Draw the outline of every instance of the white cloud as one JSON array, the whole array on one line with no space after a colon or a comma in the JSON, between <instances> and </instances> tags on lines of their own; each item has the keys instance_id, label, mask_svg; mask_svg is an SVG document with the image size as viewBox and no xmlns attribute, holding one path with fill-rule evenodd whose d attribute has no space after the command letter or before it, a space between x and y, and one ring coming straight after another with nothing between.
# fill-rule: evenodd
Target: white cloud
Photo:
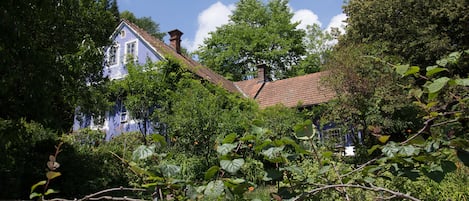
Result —
<instances>
[{"instance_id":1,"label":"white cloud","mask_svg":"<svg viewBox=\"0 0 469 201\"><path fill-rule=\"evenodd\" d=\"M319 21L318 17L315 13L310 10L305 9L301 9L299 10L294 12L294 16L293 16L291 21L294 22L300 22L300 24L296 27L299 29L304 29L306 30L307 25L310 25L317 24L320 26L321 26L321 22Z\"/></svg>"},{"instance_id":2,"label":"white cloud","mask_svg":"<svg viewBox=\"0 0 469 201\"><path fill-rule=\"evenodd\" d=\"M332 28L338 28L341 34L345 34L345 26L348 24L344 21L348 18L347 17L344 13L341 13L341 14L334 16L329 23L326 29L326 31L331 31Z\"/></svg>"},{"instance_id":3,"label":"white cloud","mask_svg":"<svg viewBox=\"0 0 469 201\"><path fill-rule=\"evenodd\" d=\"M196 32L195 37L193 41L187 40L182 40L182 46L186 47L190 52L197 50L198 47L203 44L203 40L209 36L209 32L215 31L217 27L228 23L229 19L229 14L230 16L235 7L234 5L225 5L220 2L216 2L206 9L199 14L198 19L198 28Z\"/></svg>"},{"instance_id":4,"label":"white cloud","mask_svg":"<svg viewBox=\"0 0 469 201\"><path fill-rule=\"evenodd\" d=\"M183 38L182 42L182 46L188 49L189 52L192 52L198 49L199 46L202 45L205 38L209 37L209 33L216 30L216 28L225 24L229 23L229 17L232 13L236 6L232 4L226 5L219 1L209 6L207 9L206 9L201 12L198 17L198 28L196 32L195 36L193 40ZM292 18L291 22L301 22L297 27L299 29L306 29L307 25L317 24L320 26L323 24L319 21L319 17L312 11L307 9L302 9L295 11L290 7L291 11L294 12L294 16ZM337 27L342 34L346 33L345 32L345 27L346 23L344 21L348 17L343 13L333 17L329 23L325 31L330 31L332 27Z\"/></svg>"}]
</instances>

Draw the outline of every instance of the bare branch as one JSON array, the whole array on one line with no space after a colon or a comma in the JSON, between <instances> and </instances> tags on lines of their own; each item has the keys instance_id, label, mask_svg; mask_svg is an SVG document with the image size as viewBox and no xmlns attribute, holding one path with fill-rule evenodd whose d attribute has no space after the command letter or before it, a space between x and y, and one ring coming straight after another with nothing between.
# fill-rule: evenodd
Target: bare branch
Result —
<instances>
[{"instance_id":1,"label":"bare branch","mask_svg":"<svg viewBox=\"0 0 469 201\"><path fill-rule=\"evenodd\" d=\"M337 184L333 185L322 185L322 187L317 188L303 194L293 199L295 201L299 200L303 200L304 197L308 195L313 195L322 191L333 188L338 188L342 187L351 188L360 188L366 190L372 191L379 192L379 191L386 192L398 198L402 198L407 199L414 201L421 201L421 200L410 195L398 192L388 189L385 188L372 186L372 187L350 184Z\"/></svg>"},{"instance_id":2,"label":"bare branch","mask_svg":"<svg viewBox=\"0 0 469 201\"><path fill-rule=\"evenodd\" d=\"M450 123L456 122L459 120L457 119L452 119L454 120L450 120L438 123L433 124L432 127L435 127L443 125Z\"/></svg>"},{"instance_id":3,"label":"bare branch","mask_svg":"<svg viewBox=\"0 0 469 201\"><path fill-rule=\"evenodd\" d=\"M142 192L147 191L146 189L136 188L130 188L120 187L118 188L113 188L107 189L91 194L79 199L75 199L71 200L68 199L56 198L48 200L49 201L76 201L95 200L115 200L138 201L142 201L141 199L137 199L131 198L125 197L127 196L121 197L104 196L96 197L97 196L107 193L117 191L130 191L135 192L137 191Z\"/></svg>"},{"instance_id":4,"label":"bare branch","mask_svg":"<svg viewBox=\"0 0 469 201\"><path fill-rule=\"evenodd\" d=\"M143 201L145 200L139 199L129 198L125 196L123 197L118 197L106 196L103 196L95 198L90 198L90 200L108 200L125 201Z\"/></svg>"},{"instance_id":5,"label":"bare branch","mask_svg":"<svg viewBox=\"0 0 469 201\"><path fill-rule=\"evenodd\" d=\"M353 170L352 171L345 174L341 175L341 177L345 177L358 171L362 169L368 165L372 164L373 163L377 160L379 159L377 158L375 158L361 165L357 168Z\"/></svg>"},{"instance_id":6,"label":"bare branch","mask_svg":"<svg viewBox=\"0 0 469 201\"><path fill-rule=\"evenodd\" d=\"M132 192L139 191L146 191L146 189L135 188L131 188L119 187L120 188L116 188L106 189L84 197L85 198L79 199L82 200L88 200L88 199L96 196L102 194L114 191L134 191Z\"/></svg>"},{"instance_id":7,"label":"bare branch","mask_svg":"<svg viewBox=\"0 0 469 201\"><path fill-rule=\"evenodd\" d=\"M402 142L401 143L401 144L405 144L412 140L422 133L430 127L431 127L430 122L432 122L435 118L436 117L428 119L424 122L424 126L415 134L406 140Z\"/></svg>"}]
</instances>

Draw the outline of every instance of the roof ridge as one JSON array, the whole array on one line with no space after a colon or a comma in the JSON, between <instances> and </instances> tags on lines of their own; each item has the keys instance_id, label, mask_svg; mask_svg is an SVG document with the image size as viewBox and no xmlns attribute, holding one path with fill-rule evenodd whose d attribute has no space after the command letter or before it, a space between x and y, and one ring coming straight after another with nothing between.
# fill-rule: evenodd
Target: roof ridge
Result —
<instances>
[{"instance_id":1,"label":"roof ridge","mask_svg":"<svg viewBox=\"0 0 469 201\"><path fill-rule=\"evenodd\" d=\"M217 85L220 85L227 90L231 92L237 93L241 92L235 85L232 81L228 80L211 69L188 57L182 54L177 53L171 46L156 38L152 36L147 32L135 24L131 22L126 19L122 19L121 22L126 24L136 31L146 42L158 52L161 51L164 55L159 55L163 57L169 55L181 60L183 64L187 66L188 70L194 73L200 77Z\"/></svg>"}]
</instances>

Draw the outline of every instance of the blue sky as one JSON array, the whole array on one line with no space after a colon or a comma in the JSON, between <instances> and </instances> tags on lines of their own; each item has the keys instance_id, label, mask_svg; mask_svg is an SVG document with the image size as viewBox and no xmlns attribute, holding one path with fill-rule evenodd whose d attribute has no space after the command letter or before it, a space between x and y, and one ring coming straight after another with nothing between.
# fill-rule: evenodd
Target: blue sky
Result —
<instances>
[{"instance_id":1,"label":"blue sky","mask_svg":"<svg viewBox=\"0 0 469 201\"><path fill-rule=\"evenodd\" d=\"M165 32L172 30L176 28L184 32L182 46L191 51L195 50L202 43L204 38L208 37L208 33L215 30L219 26L227 23L231 12L235 7L236 0L168 0L164 1L160 0L118 0L119 11L129 10L134 13L137 17L149 16L160 25L160 31ZM295 15L293 20L303 22L297 28L302 28L309 24L315 23L320 24L325 31L331 27L344 27L343 21L346 17L342 12L343 0L290 0L289 5Z\"/></svg>"}]
</instances>

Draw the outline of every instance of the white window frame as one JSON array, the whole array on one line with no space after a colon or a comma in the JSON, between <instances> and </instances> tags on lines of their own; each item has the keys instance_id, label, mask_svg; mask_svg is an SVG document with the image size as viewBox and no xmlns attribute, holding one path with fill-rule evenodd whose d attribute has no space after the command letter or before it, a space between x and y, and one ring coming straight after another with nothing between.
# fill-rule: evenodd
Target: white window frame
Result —
<instances>
[{"instance_id":1,"label":"white window frame","mask_svg":"<svg viewBox=\"0 0 469 201\"><path fill-rule=\"evenodd\" d=\"M122 103L121 102L120 113L120 122L122 123L126 123L128 120L128 112L124 104Z\"/></svg>"},{"instance_id":2,"label":"white window frame","mask_svg":"<svg viewBox=\"0 0 469 201\"><path fill-rule=\"evenodd\" d=\"M132 54L133 58L133 62L137 62L138 50L138 40L136 39L132 40L131 40L125 43L124 61L124 64L127 64L128 62L127 60L128 56L128 52L127 54L128 49L128 45L132 43L135 43L133 55Z\"/></svg>"},{"instance_id":3,"label":"white window frame","mask_svg":"<svg viewBox=\"0 0 469 201\"><path fill-rule=\"evenodd\" d=\"M327 143L329 143L332 141L334 146L337 147L343 146L345 143L344 134L342 134L342 129L340 128L329 128L331 129L324 130L323 133L323 140L328 141Z\"/></svg>"},{"instance_id":4,"label":"white window frame","mask_svg":"<svg viewBox=\"0 0 469 201\"><path fill-rule=\"evenodd\" d=\"M119 64L120 56L119 57L120 49L120 45L116 43L117 44L114 44L108 48L107 55L107 63L109 67L117 66ZM115 59L117 61L113 64L110 63L110 61L111 51L114 46L116 51L115 55Z\"/></svg>"}]
</instances>

